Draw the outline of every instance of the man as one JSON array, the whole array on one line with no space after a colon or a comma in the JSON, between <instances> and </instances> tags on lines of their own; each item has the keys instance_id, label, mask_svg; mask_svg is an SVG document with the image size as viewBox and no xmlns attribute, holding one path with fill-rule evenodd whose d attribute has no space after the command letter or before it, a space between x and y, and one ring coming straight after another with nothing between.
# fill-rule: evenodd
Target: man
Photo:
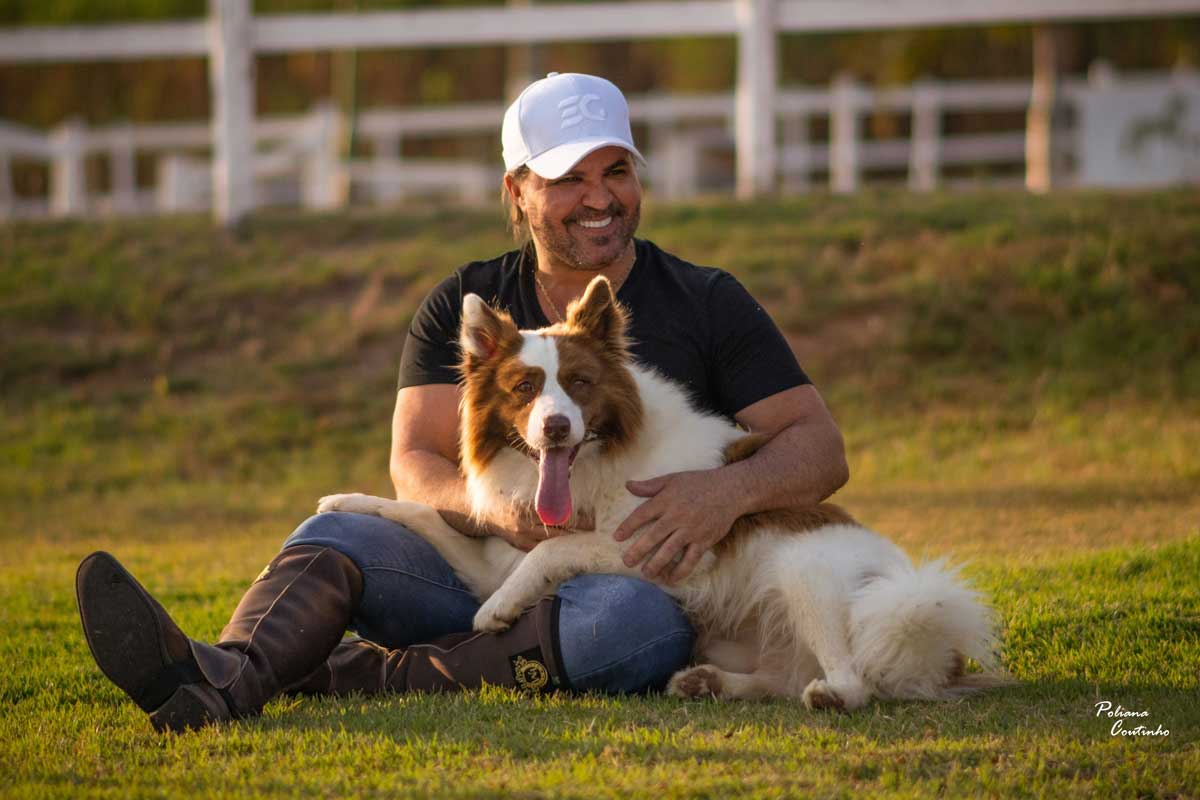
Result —
<instances>
[{"instance_id":1,"label":"man","mask_svg":"<svg viewBox=\"0 0 1200 800\"><path fill-rule=\"evenodd\" d=\"M625 559L653 580L680 581L744 513L821 501L846 481L847 470L839 431L773 323L734 278L721 271L693 266L635 238L642 196L625 100L615 85L594 76L554 73L528 87L506 112L502 129L505 197L513 226L530 236L528 244L497 259L465 265L428 295L414 319L404 348L393 428L391 472L398 496L427 501L464 533L501 536L524 550L555 534L524 512L476 525L468 519L464 483L457 464L457 340L462 297L471 291L507 308L521 328L538 328L563 319L568 305L598 273L608 277L630 312L634 355L687 387L699 405L772 437L754 456L716 470L678 473L629 484L630 492L648 498L614 533L618 540L634 538ZM555 688L629 693L659 687L689 659L694 635L680 609L652 582L610 575L584 575L568 581L500 634L472 634L469 627L479 604L429 544L393 522L362 515L330 512L305 521L246 593L216 646L189 640L114 558L100 552L83 561L77 579L78 603L91 650L105 673L148 712L156 728L177 730L257 713L272 696L286 690L313 692L447 690L490 683L538 691ZM348 627L364 638L339 642Z\"/></svg>"}]
</instances>

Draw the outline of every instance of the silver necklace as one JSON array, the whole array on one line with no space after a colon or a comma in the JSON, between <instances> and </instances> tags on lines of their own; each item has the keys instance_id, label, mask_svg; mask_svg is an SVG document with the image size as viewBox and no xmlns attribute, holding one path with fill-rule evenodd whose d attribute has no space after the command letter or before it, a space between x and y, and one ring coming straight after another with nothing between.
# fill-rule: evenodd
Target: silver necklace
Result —
<instances>
[{"instance_id":1,"label":"silver necklace","mask_svg":"<svg viewBox=\"0 0 1200 800\"><path fill-rule=\"evenodd\" d=\"M533 274L536 286L541 292L554 317L554 323L565 323L564 319L540 278L540 271L535 263L533 266ZM629 261L618 280L612 281L614 293L618 291L630 274L632 267L636 262L636 246L633 251L633 256Z\"/></svg>"}]
</instances>

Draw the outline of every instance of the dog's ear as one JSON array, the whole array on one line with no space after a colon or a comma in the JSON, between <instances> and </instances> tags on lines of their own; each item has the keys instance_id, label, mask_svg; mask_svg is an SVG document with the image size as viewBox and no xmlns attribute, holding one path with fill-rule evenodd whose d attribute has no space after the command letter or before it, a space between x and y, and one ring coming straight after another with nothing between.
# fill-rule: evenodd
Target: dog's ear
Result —
<instances>
[{"instance_id":1,"label":"dog's ear","mask_svg":"<svg viewBox=\"0 0 1200 800\"><path fill-rule=\"evenodd\" d=\"M567 325L600 341L613 350L624 350L626 346L625 332L627 325L627 314L615 298L611 284L605 276L597 276L589 284L582 297L569 306L567 316Z\"/></svg>"},{"instance_id":2,"label":"dog's ear","mask_svg":"<svg viewBox=\"0 0 1200 800\"><path fill-rule=\"evenodd\" d=\"M460 344L464 354L486 361L496 356L504 345L519 336L515 325L506 313L493 309L476 294L467 294L463 300L463 309L460 336Z\"/></svg>"}]
</instances>

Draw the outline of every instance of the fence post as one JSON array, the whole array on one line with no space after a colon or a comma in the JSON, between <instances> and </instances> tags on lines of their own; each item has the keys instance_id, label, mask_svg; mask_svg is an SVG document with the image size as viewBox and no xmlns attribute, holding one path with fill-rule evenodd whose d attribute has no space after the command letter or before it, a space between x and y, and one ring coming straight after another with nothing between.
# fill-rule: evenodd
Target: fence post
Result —
<instances>
[{"instance_id":1,"label":"fence post","mask_svg":"<svg viewBox=\"0 0 1200 800\"><path fill-rule=\"evenodd\" d=\"M798 112L786 116L781 120L783 151L785 155L785 168L781 170L783 177L783 188L790 193L803 193L808 191L811 185L810 176L813 161L809 134L809 114L805 112Z\"/></svg>"},{"instance_id":2,"label":"fence post","mask_svg":"<svg viewBox=\"0 0 1200 800\"><path fill-rule=\"evenodd\" d=\"M480 169L466 176L461 185L460 192L460 198L468 204L482 206L486 204L490 193L495 185L491 177L486 170Z\"/></svg>"},{"instance_id":3,"label":"fence post","mask_svg":"<svg viewBox=\"0 0 1200 800\"><path fill-rule=\"evenodd\" d=\"M185 203L184 196L185 192L184 183L186 179L182 155L172 154L162 157L158 162L157 171L156 208L159 213L173 213L183 210Z\"/></svg>"},{"instance_id":4,"label":"fence post","mask_svg":"<svg viewBox=\"0 0 1200 800\"><path fill-rule=\"evenodd\" d=\"M232 225L254 209L255 99L255 71L250 0L209 0L210 30L210 49L209 58L214 152L212 185L214 218L221 224Z\"/></svg>"},{"instance_id":5,"label":"fence post","mask_svg":"<svg viewBox=\"0 0 1200 800\"><path fill-rule=\"evenodd\" d=\"M941 129L940 86L928 81L917 81L913 87L913 95L908 186L912 191L932 191L938 185L940 170Z\"/></svg>"},{"instance_id":6,"label":"fence post","mask_svg":"<svg viewBox=\"0 0 1200 800\"><path fill-rule=\"evenodd\" d=\"M738 22L738 68L735 129L736 147L737 197L746 198L772 191L775 187L778 163L776 135L777 45L775 0L736 0L735 11Z\"/></svg>"},{"instance_id":7,"label":"fence post","mask_svg":"<svg viewBox=\"0 0 1200 800\"><path fill-rule=\"evenodd\" d=\"M311 209L332 209L340 206L345 196L342 173L339 157L339 149L341 138L342 116L337 107L328 102L322 102L315 107L310 118L310 130L304 164L302 193L304 206Z\"/></svg>"},{"instance_id":8,"label":"fence post","mask_svg":"<svg viewBox=\"0 0 1200 800\"><path fill-rule=\"evenodd\" d=\"M124 123L115 133L116 139L109 150L109 161L113 211L117 213L130 215L138 213L135 148L136 149L134 129L130 123Z\"/></svg>"},{"instance_id":9,"label":"fence post","mask_svg":"<svg viewBox=\"0 0 1200 800\"><path fill-rule=\"evenodd\" d=\"M655 118L648 122L647 127L648 131L647 140L648 150L642 152L649 152L647 177L655 194L661 195L664 199L668 198L666 188L670 174L666 160L667 149L672 133L672 127L670 122Z\"/></svg>"},{"instance_id":10,"label":"fence post","mask_svg":"<svg viewBox=\"0 0 1200 800\"><path fill-rule=\"evenodd\" d=\"M401 134L397 132L380 133L373 138L373 148L372 159L380 168L380 173L384 173L388 167L393 166L401 161L402 151L402 141ZM373 193L375 202L384 204L395 203L403 200L405 193L402 185L387 182L377 181L372 184Z\"/></svg>"},{"instance_id":11,"label":"fence post","mask_svg":"<svg viewBox=\"0 0 1200 800\"><path fill-rule=\"evenodd\" d=\"M208 189L204 181L212 174L206 163L181 154L169 154L159 160L156 197L156 210L160 213L173 213L198 211L206 208Z\"/></svg>"},{"instance_id":12,"label":"fence post","mask_svg":"<svg viewBox=\"0 0 1200 800\"><path fill-rule=\"evenodd\" d=\"M536 80L545 77L546 72L543 68L546 47L535 43L516 43L508 45L505 49L505 105L514 101L527 86ZM535 6L534 0L506 0L506 7L526 9Z\"/></svg>"},{"instance_id":13,"label":"fence post","mask_svg":"<svg viewBox=\"0 0 1200 800\"><path fill-rule=\"evenodd\" d=\"M836 193L851 193L857 190L859 181L860 95L858 86L852 75L842 74L835 78L831 89L830 140L830 178L832 191Z\"/></svg>"},{"instance_id":14,"label":"fence post","mask_svg":"<svg viewBox=\"0 0 1200 800\"><path fill-rule=\"evenodd\" d=\"M1025 151L1026 155L1026 187L1031 192L1044 193L1052 188L1054 176L1054 160L1053 121L1056 102L1057 62L1055 29L1044 24L1033 27L1033 74L1030 103L1027 114Z\"/></svg>"},{"instance_id":15,"label":"fence post","mask_svg":"<svg viewBox=\"0 0 1200 800\"><path fill-rule=\"evenodd\" d=\"M666 178L665 183L666 189L665 196L673 201L693 198L700 193L699 170L700 144L693 133L677 130L667 141L664 149Z\"/></svg>"},{"instance_id":16,"label":"fence post","mask_svg":"<svg viewBox=\"0 0 1200 800\"><path fill-rule=\"evenodd\" d=\"M86 211L86 178L84 168L84 124L79 117L71 117L52 133L55 154L52 164L51 212L55 216L66 216L82 214Z\"/></svg>"},{"instance_id":17,"label":"fence post","mask_svg":"<svg viewBox=\"0 0 1200 800\"><path fill-rule=\"evenodd\" d=\"M8 151L0 150L0 219L9 219L15 217L15 193L12 181L10 158Z\"/></svg>"}]
</instances>

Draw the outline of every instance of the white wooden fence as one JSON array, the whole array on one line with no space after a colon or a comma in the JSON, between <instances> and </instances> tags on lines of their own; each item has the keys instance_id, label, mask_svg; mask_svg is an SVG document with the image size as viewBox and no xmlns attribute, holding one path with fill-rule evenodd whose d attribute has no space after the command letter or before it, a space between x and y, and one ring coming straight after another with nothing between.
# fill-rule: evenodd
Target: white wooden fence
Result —
<instances>
[{"instance_id":1,"label":"white wooden fence","mask_svg":"<svg viewBox=\"0 0 1200 800\"><path fill-rule=\"evenodd\" d=\"M254 151L266 125L254 120L254 61L256 54L328 49L424 47L732 35L738 39L738 72L732 106L737 191L742 197L774 189L780 174L804 174L794 162L819 158L819 147L780 143L776 123L782 115L807 113L805 101L779 88L775 48L780 33L1200 14L1200 0L790 0L692 0L436 9L348 14L252 15L250 0L210 0L208 20L132 25L44 28L0 31L0 62L118 60L201 55L208 58L213 99L211 181L212 206L218 219L230 223L251 210L263 197L255 179L299 158L310 172L304 196L310 204L324 205L345 196L346 179L372 180L375 173L353 162L340 171L316 156L320 145L285 146L266 160ZM37 136L8 128L4 140L10 153L22 142L22 155L53 159L52 211L75 214L86 203L83 170L76 153L87 148L81 126L69 123L56 131L49 147ZM898 159L896 146L860 147L858 108L863 105L863 90L844 81L832 89L831 184L838 190L852 190L862 167L873 157ZM917 144L905 151L917 166L911 173L917 186L937 179L931 164L957 155L956 144L937 151L919 131ZM114 208L134 208L141 200L127 178L131 170L127 161L114 170ZM177 159L164 169L169 184L181 185L198 164ZM919 99L921 131L930 129L937 92L924 91ZM0 188L0 208L22 206L8 188ZM438 177L414 166L404 168L404 175ZM466 164L453 167L473 182L477 176ZM128 144L114 145L109 152L128 153ZM0 157L0 179L6 178L7 163ZM324 125L337 122L324 113ZM493 126L500 115L490 110Z\"/></svg>"},{"instance_id":2,"label":"white wooden fence","mask_svg":"<svg viewBox=\"0 0 1200 800\"><path fill-rule=\"evenodd\" d=\"M1019 176L1025 161L1025 133L1019 129L952 135L943 134L945 116L957 112L1024 111L1030 102L1031 86L1024 82L923 82L908 86L874 90L843 77L827 88L784 89L776 95L776 123L780 131L777 170L783 192L806 191L823 178L832 192L854 192L871 172L905 176L910 189L926 192L944 184L947 167L1007 168L1007 174ZM498 103L415 109L372 109L359 115L358 136L370 144L372 158L344 161L338 155L344 121L336 108L323 103L307 115L258 119L254 126L253 205L297 204L316 209L334 208L350 200L391 203L411 194L449 194L470 202L490 202L497 193L501 175L498 157L480 161L422 160L400 157L403 140L495 134L504 108ZM0 217L173 213L211 208L214 199L212 168L213 128L203 123L88 128L75 119L46 134L0 122ZM649 182L658 196L677 200L717 188L731 176L704 167L706 159L733 151L737 100L733 94L683 96L649 95L630 97L632 119L643 135L650 165ZM1097 65L1090 80L1067 80L1060 86L1061 102L1075 110L1095 89L1128 91L1175 85L1200 97L1200 78L1193 72L1118 77L1105 65ZM49 164L49 193L45 197L18 199L11 188L9 163L20 158ZM864 136L862 119L877 110L909 117L910 137L872 140ZM108 161L109 192L89 192L85 177L85 160L96 155ZM1059 140L1068 148L1067 160L1076 164L1094 132L1080 124ZM146 154L156 161L154 189L139 189L134 164ZM824 122L830 137L817 141L808 136L814 121ZM1066 184L1078 182L1077 176L1066 175Z\"/></svg>"}]
</instances>

